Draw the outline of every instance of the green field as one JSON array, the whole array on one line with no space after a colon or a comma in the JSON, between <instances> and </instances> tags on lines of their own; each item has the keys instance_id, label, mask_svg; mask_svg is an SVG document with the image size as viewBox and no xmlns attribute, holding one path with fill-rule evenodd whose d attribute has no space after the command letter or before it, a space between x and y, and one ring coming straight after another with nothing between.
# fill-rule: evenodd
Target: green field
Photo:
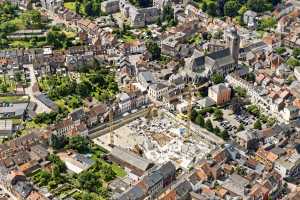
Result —
<instances>
[{"instance_id":1,"label":"green field","mask_svg":"<svg viewBox=\"0 0 300 200\"><path fill-rule=\"evenodd\" d=\"M74 12L75 12L75 2L65 2L64 5L64 7ZM80 13L84 13L84 9L81 3L80 9Z\"/></svg>"},{"instance_id":2,"label":"green field","mask_svg":"<svg viewBox=\"0 0 300 200\"><path fill-rule=\"evenodd\" d=\"M0 102L8 102L13 103L24 102L28 102L29 100L28 96L0 96Z\"/></svg>"},{"instance_id":3,"label":"green field","mask_svg":"<svg viewBox=\"0 0 300 200\"><path fill-rule=\"evenodd\" d=\"M126 173L123 168L122 168L116 164L112 164L112 169L116 174L118 177L125 177L126 175Z\"/></svg>"}]
</instances>

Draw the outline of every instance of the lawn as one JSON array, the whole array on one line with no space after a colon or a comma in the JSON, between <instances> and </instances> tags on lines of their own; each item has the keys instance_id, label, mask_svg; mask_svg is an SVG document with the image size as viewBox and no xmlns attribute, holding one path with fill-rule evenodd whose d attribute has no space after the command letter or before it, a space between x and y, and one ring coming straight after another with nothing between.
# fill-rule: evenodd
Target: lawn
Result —
<instances>
[{"instance_id":1,"label":"lawn","mask_svg":"<svg viewBox=\"0 0 300 200\"><path fill-rule=\"evenodd\" d=\"M75 12L75 2L65 2L64 5L64 7L74 12ZM83 4L81 4L80 9L80 13L84 13L84 9Z\"/></svg>"},{"instance_id":2,"label":"lawn","mask_svg":"<svg viewBox=\"0 0 300 200\"><path fill-rule=\"evenodd\" d=\"M125 177L126 176L126 172L124 171L125 170L116 164L114 162L112 165L112 169L116 174L118 177Z\"/></svg>"},{"instance_id":3,"label":"lawn","mask_svg":"<svg viewBox=\"0 0 300 200\"><path fill-rule=\"evenodd\" d=\"M122 40L126 43L134 41L136 38L135 36L131 35L123 35Z\"/></svg>"},{"instance_id":4,"label":"lawn","mask_svg":"<svg viewBox=\"0 0 300 200\"><path fill-rule=\"evenodd\" d=\"M76 32L68 31L62 31L66 34L67 38L75 38L77 36Z\"/></svg>"},{"instance_id":5,"label":"lawn","mask_svg":"<svg viewBox=\"0 0 300 200\"><path fill-rule=\"evenodd\" d=\"M26 29L26 28L22 19L20 18L16 18L10 21L11 22L16 25L18 30L22 30Z\"/></svg>"},{"instance_id":6,"label":"lawn","mask_svg":"<svg viewBox=\"0 0 300 200\"><path fill-rule=\"evenodd\" d=\"M15 40L13 41L11 41L10 46L13 48L31 48L32 46L30 42L29 41Z\"/></svg>"},{"instance_id":7,"label":"lawn","mask_svg":"<svg viewBox=\"0 0 300 200\"><path fill-rule=\"evenodd\" d=\"M15 103L28 102L29 98L28 96L1 96L0 98L0 102L6 102Z\"/></svg>"}]
</instances>

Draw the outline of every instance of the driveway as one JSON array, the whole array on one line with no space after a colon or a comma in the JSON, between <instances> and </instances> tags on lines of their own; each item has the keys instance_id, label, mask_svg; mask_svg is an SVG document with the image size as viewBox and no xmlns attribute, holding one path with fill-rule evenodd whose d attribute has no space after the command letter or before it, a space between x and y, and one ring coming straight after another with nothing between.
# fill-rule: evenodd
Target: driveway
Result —
<instances>
[{"instance_id":1,"label":"driveway","mask_svg":"<svg viewBox=\"0 0 300 200\"><path fill-rule=\"evenodd\" d=\"M33 65L31 64L23 66L26 67L29 69L30 75L30 81L31 79L30 85L29 87L25 89L25 93L30 96L30 100L31 102L35 102L37 104L36 113L41 113L45 112L47 113L51 112L51 109L49 108L35 97L34 94L37 94L33 92L33 87L36 83L37 85L37 80L34 73Z\"/></svg>"}]
</instances>

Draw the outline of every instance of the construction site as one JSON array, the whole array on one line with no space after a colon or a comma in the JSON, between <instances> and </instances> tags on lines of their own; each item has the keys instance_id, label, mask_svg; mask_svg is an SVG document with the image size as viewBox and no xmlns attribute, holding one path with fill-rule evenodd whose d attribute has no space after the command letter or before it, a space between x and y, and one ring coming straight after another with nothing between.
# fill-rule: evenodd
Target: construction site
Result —
<instances>
[{"instance_id":1,"label":"construction site","mask_svg":"<svg viewBox=\"0 0 300 200\"><path fill-rule=\"evenodd\" d=\"M189 128L189 122L182 121L178 121L174 115L164 110L160 110L155 113L148 114L144 116L136 118L136 119L120 127L113 130L110 134L108 133L93 139L95 143L111 151L112 144L134 152L158 164L171 160L179 167L187 169L193 165L197 160L202 158L212 150L216 146Z\"/></svg>"}]
</instances>

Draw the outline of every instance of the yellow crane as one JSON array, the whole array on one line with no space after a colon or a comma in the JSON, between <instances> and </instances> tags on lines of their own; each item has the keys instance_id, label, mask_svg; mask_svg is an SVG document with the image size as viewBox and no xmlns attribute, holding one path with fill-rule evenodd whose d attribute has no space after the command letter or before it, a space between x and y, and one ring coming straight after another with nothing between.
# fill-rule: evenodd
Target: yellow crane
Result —
<instances>
[{"instance_id":1,"label":"yellow crane","mask_svg":"<svg viewBox=\"0 0 300 200\"><path fill-rule=\"evenodd\" d=\"M192 135L191 131L191 127L192 111L192 91L191 89L192 85L190 84L188 84L188 99L187 114L188 118L187 121L187 126L186 124L187 130L187 134L184 136L187 138L191 136Z\"/></svg>"},{"instance_id":2,"label":"yellow crane","mask_svg":"<svg viewBox=\"0 0 300 200\"><path fill-rule=\"evenodd\" d=\"M109 114L109 128L110 144L108 144L112 147L114 147L114 138L113 123L113 118L114 112L113 114L113 109L110 109Z\"/></svg>"}]
</instances>

